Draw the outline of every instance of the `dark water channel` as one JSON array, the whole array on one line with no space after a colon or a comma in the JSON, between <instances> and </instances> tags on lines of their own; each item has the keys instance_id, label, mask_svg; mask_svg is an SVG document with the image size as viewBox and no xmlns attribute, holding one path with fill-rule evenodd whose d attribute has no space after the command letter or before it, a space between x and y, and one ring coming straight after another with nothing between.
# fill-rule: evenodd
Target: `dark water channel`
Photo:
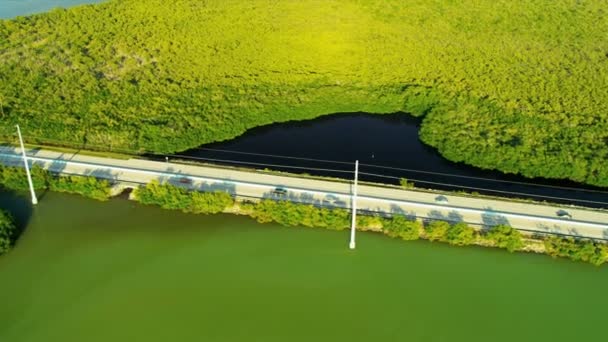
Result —
<instances>
[{"instance_id":1,"label":"dark water channel","mask_svg":"<svg viewBox=\"0 0 608 342\"><path fill-rule=\"evenodd\" d=\"M330 115L313 120L275 124L256 128L233 140L205 145L178 154L221 164L239 165L261 169L267 168L275 170L352 179L355 159L360 161L360 179L367 181L397 184L400 178L406 178L420 187L437 189L474 191L485 194L537 199L561 203L570 203L595 207L608 207L608 190L584 186L572 182L541 179L532 179L474 168L463 164L450 162L439 155L436 150L423 144L418 138L420 120L406 114L374 115L362 113Z\"/></svg>"}]
</instances>

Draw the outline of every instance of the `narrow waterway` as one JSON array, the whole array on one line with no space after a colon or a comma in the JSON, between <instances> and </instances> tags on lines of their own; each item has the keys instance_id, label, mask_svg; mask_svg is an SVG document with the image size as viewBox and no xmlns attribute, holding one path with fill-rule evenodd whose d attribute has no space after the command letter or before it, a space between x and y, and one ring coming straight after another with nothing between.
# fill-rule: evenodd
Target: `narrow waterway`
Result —
<instances>
[{"instance_id":1,"label":"narrow waterway","mask_svg":"<svg viewBox=\"0 0 608 342\"><path fill-rule=\"evenodd\" d=\"M2 194L0 205L12 204L26 230L14 250L0 258L0 341L79 341L307 341L529 341L544 342L602 340L604 313L608 300L604 294L608 278L608 269L539 255L513 254L494 249L454 247L421 241L406 242L371 233L358 233L358 250L347 249L348 233L306 228L286 228L271 224L261 225L248 218L226 215L200 216L142 206L125 200L99 202L75 196L47 193L33 211L20 196Z\"/></svg>"},{"instance_id":2,"label":"narrow waterway","mask_svg":"<svg viewBox=\"0 0 608 342\"><path fill-rule=\"evenodd\" d=\"M594 207L608 207L608 189L601 189L565 181L541 179L532 179L476 168L446 160L434 149L422 143L418 137L420 120L404 113L385 115L358 113L335 114L308 121L281 123L255 128L232 140L203 146L183 152L178 155L229 165L240 165L262 169L266 168L290 172L352 179L355 159L360 161L360 179L375 182L398 184L400 178L405 178L423 188L458 190L510 197L531 198L560 203L571 203Z\"/></svg>"}]
</instances>

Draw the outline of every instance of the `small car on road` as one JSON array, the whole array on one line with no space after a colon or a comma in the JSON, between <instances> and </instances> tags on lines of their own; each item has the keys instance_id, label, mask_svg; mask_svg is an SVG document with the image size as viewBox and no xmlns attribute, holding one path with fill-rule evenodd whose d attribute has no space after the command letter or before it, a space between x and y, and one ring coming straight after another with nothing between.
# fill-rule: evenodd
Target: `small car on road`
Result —
<instances>
[{"instance_id":1,"label":"small car on road","mask_svg":"<svg viewBox=\"0 0 608 342\"><path fill-rule=\"evenodd\" d=\"M447 198L447 197L440 195L442 196L438 196L435 198L435 202L439 204L448 204L449 202Z\"/></svg>"},{"instance_id":2,"label":"small car on road","mask_svg":"<svg viewBox=\"0 0 608 342\"><path fill-rule=\"evenodd\" d=\"M286 196L288 192L287 189L280 187L276 187L272 192L272 194L278 197L282 197Z\"/></svg>"},{"instance_id":3,"label":"small car on road","mask_svg":"<svg viewBox=\"0 0 608 342\"><path fill-rule=\"evenodd\" d=\"M186 184L192 184L193 182L191 178L185 177L180 177L179 179L179 183Z\"/></svg>"},{"instance_id":4,"label":"small car on road","mask_svg":"<svg viewBox=\"0 0 608 342\"><path fill-rule=\"evenodd\" d=\"M559 218L572 219L572 215L568 212L564 210L558 210L556 213L556 214Z\"/></svg>"}]
</instances>

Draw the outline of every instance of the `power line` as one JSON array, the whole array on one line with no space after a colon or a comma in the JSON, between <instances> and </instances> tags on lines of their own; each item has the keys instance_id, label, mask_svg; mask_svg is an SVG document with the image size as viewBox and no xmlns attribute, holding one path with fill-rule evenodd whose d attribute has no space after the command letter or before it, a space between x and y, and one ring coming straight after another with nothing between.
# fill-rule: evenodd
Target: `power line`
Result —
<instances>
[{"instance_id":1,"label":"power line","mask_svg":"<svg viewBox=\"0 0 608 342\"><path fill-rule=\"evenodd\" d=\"M578 191L596 193L608 194L608 191L570 187L541 184L527 182L504 180L454 174L420 170L394 167L370 164L360 163L361 166L389 169L392 170L418 173L436 175L442 176L485 181L491 182L522 185L546 188L551 188L572 191ZM341 164L353 166L353 162L337 161L333 160L321 159L298 157L279 155L229 150L225 149L202 148L199 147L192 150L199 150L219 152L248 155L290 159Z\"/></svg>"},{"instance_id":2,"label":"power line","mask_svg":"<svg viewBox=\"0 0 608 342\"><path fill-rule=\"evenodd\" d=\"M363 166L381 168L394 170L427 174L444 176L476 180L480 180L494 182L517 184L521 185L551 188L574 191L581 191L608 194L608 191L568 187L541 184L525 182L494 179L480 177L468 176L436 172L419 170L376 165L370 164L366 164L362 163Z\"/></svg>"},{"instance_id":3,"label":"power line","mask_svg":"<svg viewBox=\"0 0 608 342\"><path fill-rule=\"evenodd\" d=\"M353 171L322 168L315 168L294 166L271 164L260 163L252 162L246 162L224 159L208 158L188 156L182 155L167 155L171 157L182 158L199 160L210 161L215 161L232 163L253 165L264 166L277 167L299 169L308 170L323 171L345 173L353 173Z\"/></svg>"},{"instance_id":4,"label":"power line","mask_svg":"<svg viewBox=\"0 0 608 342\"><path fill-rule=\"evenodd\" d=\"M527 193L516 192L500 190L495 190L468 186L464 186L444 183L412 179L408 179L408 180L420 183L431 184L435 185L446 186L454 188L462 188L474 190L485 191L508 194L532 197L542 198L555 199L573 202L581 202L608 205L608 202L592 201L591 200L575 199L553 196L531 194ZM399 177L389 176L371 173L359 172L361 174L378 177L384 178L395 179L400 179Z\"/></svg>"},{"instance_id":5,"label":"power line","mask_svg":"<svg viewBox=\"0 0 608 342\"><path fill-rule=\"evenodd\" d=\"M350 165L354 165L354 163L352 162L339 161L322 159L309 158L278 155L258 153L229 150L222 149L202 148L196 148L193 150L202 150L222 152L230 153L247 155L262 156L278 158L290 159L299 160L313 161L330 163Z\"/></svg>"},{"instance_id":6,"label":"power line","mask_svg":"<svg viewBox=\"0 0 608 342\"><path fill-rule=\"evenodd\" d=\"M427 171L361 163L362 166L380 168L400 171L420 173L467 179L504 183L516 184L546 188L551 188L572 191L580 191L594 193L608 194L606 191L588 189L565 187L524 182L492 179L480 177L469 176ZM276 164L271 164L241 161L225 159L218 159L181 155L177 154L169 156L199 160L226 162L236 164L242 164L296 169L345 173L354 173L352 171L323 168L304 167ZM500 193L513 194L536 197L602 204L608 204L604 202L585 200L576 200L559 197L524 193L500 190L496 190L466 186L457 185L421 180L415 180L416 182L430 184L464 188L478 190ZM321 162L351 165L354 163L349 162L321 159L298 157L268 154L220 149L202 148L195 148L199 150L205 150L247 155L263 156L299 160L316 161ZM45 138L29 135L28 137L37 138L41 140L53 141L73 145L83 145L83 148L94 146L107 150L108 146L86 143L75 143L49 138ZM160 157L166 155L143 151L139 151L124 149L117 149L114 151L125 151L132 152L136 154L146 153L151 155ZM400 177L388 176L378 174L361 172L362 174L385 178L400 179Z\"/></svg>"}]
</instances>

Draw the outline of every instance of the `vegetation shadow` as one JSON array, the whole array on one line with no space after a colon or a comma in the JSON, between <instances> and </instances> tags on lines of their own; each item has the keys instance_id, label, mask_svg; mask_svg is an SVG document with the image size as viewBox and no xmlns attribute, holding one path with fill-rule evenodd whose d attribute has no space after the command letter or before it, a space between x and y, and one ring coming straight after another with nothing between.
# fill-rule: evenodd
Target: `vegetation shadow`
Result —
<instances>
[{"instance_id":1,"label":"vegetation shadow","mask_svg":"<svg viewBox=\"0 0 608 342\"><path fill-rule=\"evenodd\" d=\"M30 149L26 148L27 154L29 155L36 156L42 149L39 147L35 147Z\"/></svg>"},{"instance_id":2,"label":"vegetation shadow","mask_svg":"<svg viewBox=\"0 0 608 342\"><path fill-rule=\"evenodd\" d=\"M174 176L168 176L164 175L158 176L157 180L162 184L166 182L176 185L180 184L179 180L180 178L179 173L173 166L169 166L166 170L163 171L164 173L175 174Z\"/></svg>"},{"instance_id":3,"label":"vegetation shadow","mask_svg":"<svg viewBox=\"0 0 608 342\"><path fill-rule=\"evenodd\" d=\"M482 220L484 228L488 229L498 225L510 225L508 220L505 216L501 215L493 210L493 209L489 207L484 209L485 210L481 215Z\"/></svg>"},{"instance_id":4,"label":"vegetation shadow","mask_svg":"<svg viewBox=\"0 0 608 342\"><path fill-rule=\"evenodd\" d=\"M113 184L117 182L118 180L118 174L115 173L110 170L112 169L89 169L84 172L84 176L88 176L100 179L104 179L109 181Z\"/></svg>"},{"instance_id":5,"label":"vegetation shadow","mask_svg":"<svg viewBox=\"0 0 608 342\"><path fill-rule=\"evenodd\" d=\"M409 220L415 220L418 218L417 217L414 211L410 211L408 212L402 209L402 208L395 204L391 204L390 207L390 211L391 215L403 216Z\"/></svg>"},{"instance_id":6,"label":"vegetation shadow","mask_svg":"<svg viewBox=\"0 0 608 342\"><path fill-rule=\"evenodd\" d=\"M332 198L322 200L315 198L313 194L304 192L299 194L289 191L285 193L274 191L269 191L262 194L262 199L269 199L277 201L287 201L297 203L306 204L310 204L318 207L325 206L324 204L329 204L332 206L337 206L338 201L336 200L332 201Z\"/></svg>"},{"instance_id":7,"label":"vegetation shadow","mask_svg":"<svg viewBox=\"0 0 608 342\"><path fill-rule=\"evenodd\" d=\"M431 220L439 220L446 221L452 223L459 223L464 221L462 215L455 210L450 211L447 215L437 210L432 210L427 214L427 218Z\"/></svg>"},{"instance_id":8,"label":"vegetation shadow","mask_svg":"<svg viewBox=\"0 0 608 342\"><path fill-rule=\"evenodd\" d=\"M194 188L198 190L205 192L212 192L219 191L229 193L232 197L236 196L236 188L235 184L228 182L216 182L210 183L206 182L202 182L202 183Z\"/></svg>"}]
</instances>

